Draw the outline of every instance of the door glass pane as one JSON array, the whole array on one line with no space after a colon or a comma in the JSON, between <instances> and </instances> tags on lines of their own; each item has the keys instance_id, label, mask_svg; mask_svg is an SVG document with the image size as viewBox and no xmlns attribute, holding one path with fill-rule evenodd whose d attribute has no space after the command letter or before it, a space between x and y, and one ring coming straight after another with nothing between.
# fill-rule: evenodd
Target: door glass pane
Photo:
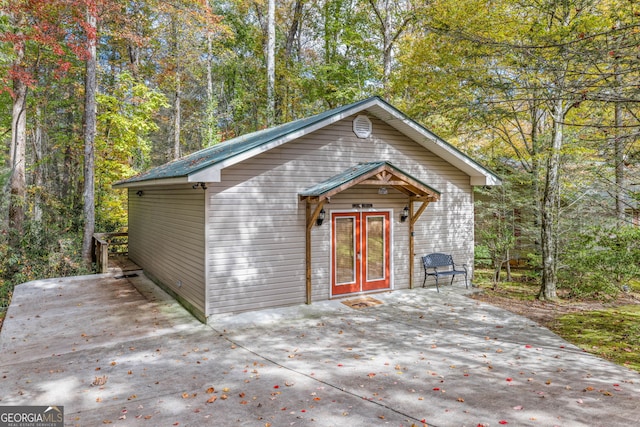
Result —
<instances>
[{"instance_id":1,"label":"door glass pane","mask_svg":"<svg viewBox=\"0 0 640 427\"><path fill-rule=\"evenodd\" d=\"M355 218L343 217L345 218L336 218L335 222L336 244L335 253L336 251L336 284L351 283L355 281Z\"/></svg>"},{"instance_id":2,"label":"door glass pane","mask_svg":"<svg viewBox=\"0 0 640 427\"><path fill-rule=\"evenodd\" d=\"M385 236L384 229L384 217L367 217L367 258L366 281L385 279L385 261L384 252L385 244L384 240Z\"/></svg>"}]
</instances>

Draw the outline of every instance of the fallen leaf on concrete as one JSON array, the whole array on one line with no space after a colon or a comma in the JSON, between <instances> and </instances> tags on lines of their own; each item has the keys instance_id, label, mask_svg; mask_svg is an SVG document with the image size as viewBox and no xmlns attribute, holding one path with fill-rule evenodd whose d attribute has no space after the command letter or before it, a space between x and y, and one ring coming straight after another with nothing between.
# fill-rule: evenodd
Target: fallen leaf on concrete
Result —
<instances>
[{"instance_id":1,"label":"fallen leaf on concrete","mask_svg":"<svg viewBox=\"0 0 640 427\"><path fill-rule=\"evenodd\" d=\"M108 377L105 375L104 375L100 377L95 377L94 381L92 382L92 386L101 386L107 383Z\"/></svg>"}]
</instances>

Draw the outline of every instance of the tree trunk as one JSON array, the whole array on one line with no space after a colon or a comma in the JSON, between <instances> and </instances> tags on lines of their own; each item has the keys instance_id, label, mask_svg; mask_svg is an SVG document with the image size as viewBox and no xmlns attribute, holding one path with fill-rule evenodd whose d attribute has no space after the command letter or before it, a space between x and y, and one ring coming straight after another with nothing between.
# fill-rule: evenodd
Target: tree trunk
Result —
<instances>
[{"instance_id":1,"label":"tree trunk","mask_svg":"<svg viewBox=\"0 0 640 427\"><path fill-rule=\"evenodd\" d=\"M172 43L171 47L174 60L175 74L175 93L173 107L173 141L172 158L177 160L180 156L181 124L181 69L179 56L180 54L179 47L180 49L179 33L177 27L176 17L172 17L171 21Z\"/></svg>"},{"instance_id":2,"label":"tree trunk","mask_svg":"<svg viewBox=\"0 0 640 427\"><path fill-rule=\"evenodd\" d=\"M626 183L625 180L625 160L624 156L625 146L623 135L623 104L620 100L622 97L623 79L623 75L620 69L620 65L618 60L614 59L613 69L615 77L615 86L616 98L621 98L616 100L614 108L614 124L615 128L614 132L615 136L614 141L615 187L615 212L619 224L623 226L625 219L625 201L624 196ZM617 21L616 28L621 25L620 21Z\"/></svg>"},{"instance_id":3,"label":"tree trunk","mask_svg":"<svg viewBox=\"0 0 640 427\"><path fill-rule=\"evenodd\" d=\"M558 240L558 228L560 193L560 185L559 174L563 136L564 105L562 100L557 100L552 112L553 118L552 143L547 158L546 176L543 193L543 200L541 212L541 231L542 269L542 285L538 298L544 300L555 300L557 296L556 290L557 284Z\"/></svg>"},{"instance_id":4,"label":"tree trunk","mask_svg":"<svg viewBox=\"0 0 640 427\"><path fill-rule=\"evenodd\" d=\"M173 159L178 159L180 156L181 123L181 87L180 76L179 72L176 76L176 86L174 104L173 108L174 110L174 122L173 145Z\"/></svg>"},{"instance_id":5,"label":"tree trunk","mask_svg":"<svg viewBox=\"0 0 640 427\"><path fill-rule=\"evenodd\" d=\"M298 38L298 34L300 30L302 19L302 15L304 4L304 0L296 0L294 6L294 10L293 19L288 32L286 41L285 46L285 56L288 62L293 59L294 44Z\"/></svg>"},{"instance_id":6,"label":"tree trunk","mask_svg":"<svg viewBox=\"0 0 640 427\"><path fill-rule=\"evenodd\" d=\"M92 263L92 252L93 236L95 229L95 147L96 122L97 108L96 99L97 77L96 49L97 31L97 19L93 11L87 9L87 53L85 83L84 140L84 172L83 211L84 223L82 253L83 260L89 268Z\"/></svg>"},{"instance_id":7,"label":"tree trunk","mask_svg":"<svg viewBox=\"0 0 640 427\"><path fill-rule=\"evenodd\" d=\"M17 76L13 81L13 98L11 136L10 159L11 173L9 181L9 243L12 248L19 249L24 227L26 198L26 177L25 172L26 164L26 112L27 84ZM14 68L20 68L24 57L24 43L16 45L16 59L14 63Z\"/></svg>"},{"instance_id":8,"label":"tree trunk","mask_svg":"<svg viewBox=\"0 0 640 427\"><path fill-rule=\"evenodd\" d=\"M625 149L624 138L621 136L623 132L622 102L615 102L615 124L614 153L615 171L615 192L616 214L619 223L623 225L625 218L625 207L624 192L626 184L625 179L624 151ZM622 85L620 73L616 72L616 80L619 88Z\"/></svg>"},{"instance_id":9,"label":"tree trunk","mask_svg":"<svg viewBox=\"0 0 640 427\"><path fill-rule=\"evenodd\" d=\"M42 162L43 152L42 109L38 106L36 110L36 121L33 139L34 161L35 165L34 176L34 183L35 187L33 207L33 219L35 226L39 228L41 227L43 206L42 196L44 183L44 167Z\"/></svg>"},{"instance_id":10,"label":"tree trunk","mask_svg":"<svg viewBox=\"0 0 640 427\"><path fill-rule=\"evenodd\" d=\"M268 0L267 33L267 44L266 48L267 68L267 124L269 127L274 125L275 121L275 37L275 0Z\"/></svg>"},{"instance_id":11,"label":"tree trunk","mask_svg":"<svg viewBox=\"0 0 640 427\"><path fill-rule=\"evenodd\" d=\"M213 73L212 69L213 53L213 35L209 30L207 33L207 59L206 64L207 86L206 122L204 132L204 141L203 146L206 147L212 146L216 141L216 133L215 116L216 104L214 99L213 86Z\"/></svg>"}]
</instances>

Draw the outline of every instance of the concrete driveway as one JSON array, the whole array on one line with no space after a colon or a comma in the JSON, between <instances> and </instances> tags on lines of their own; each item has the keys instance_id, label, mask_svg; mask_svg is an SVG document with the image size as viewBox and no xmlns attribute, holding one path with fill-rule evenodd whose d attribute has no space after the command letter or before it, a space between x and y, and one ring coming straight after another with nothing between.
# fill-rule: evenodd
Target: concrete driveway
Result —
<instances>
[{"instance_id":1,"label":"concrete driveway","mask_svg":"<svg viewBox=\"0 0 640 427\"><path fill-rule=\"evenodd\" d=\"M640 374L587 354L529 320L465 297L460 286L445 287L440 294L429 288L372 295L381 304L354 309L338 301L217 317L207 326L199 323L140 273L137 277L116 279L112 274L37 281L17 286L0 337L0 405L63 405L66 425L93 426L109 424L127 426L368 426L375 425L404 426L627 426L640 424Z\"/></svg>"}]
</instances>

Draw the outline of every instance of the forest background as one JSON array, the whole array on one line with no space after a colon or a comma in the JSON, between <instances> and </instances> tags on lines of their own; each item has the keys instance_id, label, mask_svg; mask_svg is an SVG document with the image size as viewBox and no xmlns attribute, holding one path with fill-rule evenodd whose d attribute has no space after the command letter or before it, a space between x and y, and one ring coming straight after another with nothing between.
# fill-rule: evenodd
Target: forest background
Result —
<instances>
[{"instance_id":1,"label":"forest background","mask_svg":"<svg viewBox=\"0 0 640 427\"><path fill-rule=\"evenodd\" d=\"M126 231L126 194L111 188L112 183L148 168L245 133L314 114L377 94L503 177L504 186L477 190L477 248L498 272L509 258L527 263L540 285L540 299L556 299L556 289L566 287L573 295L614 295L639 277L640 237L637 226L640 147L640 4L633 0L241 0L0 0L0 134L2 138L0 169L0 306L7 307L14 285L38 278L71 275L91 271L90 239L93 232Z\"/></svg>"}]
</instances>

